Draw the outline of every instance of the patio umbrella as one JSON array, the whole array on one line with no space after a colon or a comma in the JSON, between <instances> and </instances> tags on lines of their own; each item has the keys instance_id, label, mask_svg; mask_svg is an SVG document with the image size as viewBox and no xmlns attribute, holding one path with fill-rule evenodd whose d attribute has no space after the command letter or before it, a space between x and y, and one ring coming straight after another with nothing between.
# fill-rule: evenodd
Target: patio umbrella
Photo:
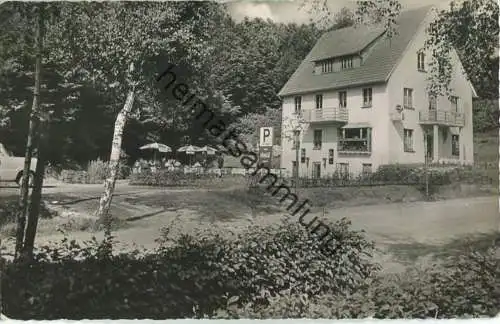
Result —
<instances>
[{"instance_id":1,"label":"patio umbrella","mask_svg":"<svg viewBox=\"0 0 500 324\"><path fill-rule=\"evenodd\" d=\"M142 150L149 149L157 150L160 152L172 152L172 149L168 146L164 144L158 143L154 142L156 143L151 143L143 146L138 149Z\"/></svg>"},{"instance_id":2,"label":"patio umbrella","mask_svg":"<svg viewBox=\"0 0 500 324\"><path fill-rule=\"evenodd\" d=\"M146 145L140 147L139 149L142 150L150 149L154 150L154 154L153 159L156 160L156 151L158 151L164 153L168 152L172 152L172 149L168 146L167 145L155 142L155 143L146 144Z\"/></svg>"},{"instance_id":3,"label":"patio umbrella","mask_svg":"<svg viewBox=\"0 0 500 324\"><path fill-rule=\"evenodd\" d=\"M180 147L177 151L178 152L184 152L188 155L190 155L189 161L191 165L192 163L192 158L191 156L195 154L195 153L200 151L200 148L196 146L191 145L187 145L187 146Z\"/></svg>"},{"instance_id":4,"label":"patio umbrella","mask_svg":"<svg viewBox=\"0 0 500 324\"><path fill-rule=\"evenodd\" d=\"M199 152L200 150L200 148L196 146L190 145L186 145L188 146L184 146L178 149L177 152L185 152L186 154L193 155L196 153L194 152Z\"/></svg>"},{"instance_id":5,"label":"patio umbrella","mask_svg":"<svg viewBox=\"0 0 500 324\"><path fill-rule=\"evenodd\" d=\"M201 148L200 147L200 152L204 152L208 154L209 155L215 155L216 152L218 152L218 150L214 148L207 145L205 146Z\"/></svg>"}]
</instances>

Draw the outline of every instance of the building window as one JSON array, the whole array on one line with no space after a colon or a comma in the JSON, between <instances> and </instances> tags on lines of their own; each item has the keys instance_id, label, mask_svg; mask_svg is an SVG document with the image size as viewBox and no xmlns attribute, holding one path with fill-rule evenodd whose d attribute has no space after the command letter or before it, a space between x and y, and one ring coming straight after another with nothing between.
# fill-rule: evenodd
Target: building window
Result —
<instances>
[{"instance_id":1,"label":"building window","mask_svg":"<svg viewBox=\"0 0 500 324\"><path fill-rule=\"evenodd\" d=\"M303 148L301 150L301 163L305 163L306 159L306 150L307 149Z\"/></svg>"},{"instance_id":2,"label":"building window","mask_svg":"<svg viewBox=\"0 0 500 324\"><path fill-rule=\"evenodd\" d=\"M363 107L370 107L372 104L372 88L367 88L363 89Z\"/></svg>"},{"instance_id":3,"label":"building window","mask_svg":"<svg viewBox=\"0 0 500 324\"><path fill-rule=\"evenodd\" d=\"M323 107L323 96L322 94L318 94L318 96L317 94L315 98L316 104L316 109L322 109Z\"/></svg>"},{"instance_id":4,"label":"building window","mask_svg":"<svg viewBox=\"0 0 500 324\"><path fill-rule=\"evenodd\" d=\"M347 104L347 92L345 91L340 91L339 94L339 107L342 108L346 108Z\"/></svg>"},{"instance_id":5,"label":"building window","mask_svg":"<svg viewBox=\"0 0 500 324\"><path fill-rule=\"evenodd\" d=\"M322 146L322 130L314 130L314 149L316 150L320 150Z\"/></svg>"},{"instance_id":6,"label":"building window","mask_svg":"<svg viewBox=\"0 0 500 324\"><path fill-rule=\"evenodd\" d=\"M334 60L326 60L321 63L322 69L322 73L329 73L333 72Z\"/></svg>"},{"instance_id":7,"label":"building window","mask_svg":"<svg viewBox=\"0 0 500 324\"><path fill-rule=\"evenodd\" d=\"M404 108L407 108L412 109L413 107L413 103L412 99L413 95L413 89L409 88L404 88L404 100L403 105L404 103Z\"/></svg>"},{"instance_id":8,"label":"building window","mask_svg":"<svg viewBox=\"0 0 500 324\"><path fill-rule=\"evenodd\" d=\"M458 97L456 96L451 96L450 99L452 105L452 109L454 112L458 112L459 111L458 106Z\"/></svg>"},{"instance_id":9,"label":"building window","mask_svg":"<svg viewBox=\"0 0 500 324\"><path fill-rule=\"evenodd\" d=\"M331 166L332 165L334 164L334 151L333 149L329 149L328 158L328 162Z\"/></svg>"},{"instance_id":10,"label":"building window","mask_svg":"<svg viewBox=\"0 0 500 324\"><path fill-rule=\"evenodd\" d=\"M365 175L371 174L372 172L372 164L367 164L363 163L362 166L362 173Z\"/></svg>"},{"instance_id":11,"label":"building window","mask_svg":"<svg viewBox=\"0 0 500 324\"><path fill-rule=\"evenodd\" d=\"M341 64L342 69L348 69L353 67L353 58L351 57L347 57L342 59Z\"/></svg>"},{"instance_id":12,"label":"building window","mask_svg":"<svg viewBox=\"0 0 500 324\"><path fill-rule=\"evenodd\" d=\"M301 101L302 97L301 96L297 96L296 98L295 96L295 111L294 109L295 114L300 114L301 112Z\"/></svg>"},{"instance_id":13,"label":"building window","mask_svg":"<svg viewBox=\"0 0 500 324\"><path fill-rule=\"evenodd\" d=\"M436 96L433 95L429 95L429 110L436 110L437 108L437 100Z\"/></svg>"},{"instance_id":14,"label":"building window","mask_svg":"<svg viewBox=\"0 0 500 324\"><path fill-rule=\"evenodd\" d=\"M452 135L452 155L454 156L458 156L460 155L459 142L459 135Z\"/></svg>"},{"instance_id":15,"label":"building window","mask_svg":"<svg viewBox=\"0 0 500 324\"><path fill-rule=\"evenodd\" d=\"M337 163L336 168L338 174L344 177L349 175L349 164L347 163Z\"/></svg>"},{"instance_id":16,"label":"building window","mask_svg":"<svg viewBox=\"0 0 500 324\"><path fill-rule=\"evenodd\" d=\"M407 152L414 152L413 147L413 130L411 129L404 129L404 151Z\"/></svg>"},{"instance_id":17,"label":"building window","mask_svg":"<svg viewBox=\"0 0 500 324\"><path fill-rule=\"evenodd\" d=\"M418 71L425 71L425 54L423 52L419 52L417 55L417 67Z\"/></svg>"},{"instance_id":18,"label":"building window","mask_svg":"<svg viewBox=\"0 0 500 324\"><path fill-rule=\"evenodd\" d=\"M353 153L360 154L358 153L366 154L371 152L371 128L366 127L362 128L351 128L339 129L339 145L338 150L339 154Z\"/></svg>"}]
</instances>

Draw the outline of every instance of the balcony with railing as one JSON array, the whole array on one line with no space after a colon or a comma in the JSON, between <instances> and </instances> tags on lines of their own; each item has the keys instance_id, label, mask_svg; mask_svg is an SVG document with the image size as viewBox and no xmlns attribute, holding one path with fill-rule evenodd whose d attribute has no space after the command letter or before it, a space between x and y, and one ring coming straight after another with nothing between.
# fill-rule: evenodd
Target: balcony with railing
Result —
<instances>
[{"instance_id":1,"label":"balcony with railing","mask_svg":"<svg viewBox=\"0 0 500 324\"><path fill-rule=\"evenodd\" d=\"M309 123L319 123L336 122L347 123L348 119L348 112L347 108L335 107L329 107L331 108L316 109L306 110L302 111L304 120Z\"/></svg>"},{"instance_id":2,"label":"balcony with railing","mask_svg":"<svg viewBox=\"0 0 500 324\"><path fill-rule=\"evenodd\" d=\"M463 113L459 113L450 111L432 110L427 111L423 111L419 112L419 120L421 124L432 125L452 126L457 127L463 127L465 124L465 117Z\"/></svg>"}]
</instances>

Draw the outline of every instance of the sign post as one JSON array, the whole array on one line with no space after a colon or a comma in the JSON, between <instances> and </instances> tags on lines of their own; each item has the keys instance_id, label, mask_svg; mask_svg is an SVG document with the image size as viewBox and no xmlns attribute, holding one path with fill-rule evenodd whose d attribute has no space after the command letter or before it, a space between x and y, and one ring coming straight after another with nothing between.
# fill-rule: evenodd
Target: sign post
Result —
<instances>
[{"instance_id":1,"label":"sign post","mask_svg":"<svg viewBox=\"0 0 500 324\"><path fill-rule=\"evenodd\" d=\"M259 160L261 165L265 167L271 168L273 154L273 150L274 136L273 127L261 127L260 130L259 153Z\"/></svg>"}]
</instances>

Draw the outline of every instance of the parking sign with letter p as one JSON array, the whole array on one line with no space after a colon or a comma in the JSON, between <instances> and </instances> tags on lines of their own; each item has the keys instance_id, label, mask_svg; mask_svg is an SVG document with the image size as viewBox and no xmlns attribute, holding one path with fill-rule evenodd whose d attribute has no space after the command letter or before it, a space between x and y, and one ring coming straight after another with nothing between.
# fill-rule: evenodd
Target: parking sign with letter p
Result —
<instances>
[{"instance_id":1,"label":"parking sign with letter p","mask_svg":"<svg viewBox=\"0 0 500 324\"><path fill-rule=\"evenodd\" d=\"M260 130L260 147L266 147L273 146L273 127L261 127Z\"/></svg>"}]
</instances>

